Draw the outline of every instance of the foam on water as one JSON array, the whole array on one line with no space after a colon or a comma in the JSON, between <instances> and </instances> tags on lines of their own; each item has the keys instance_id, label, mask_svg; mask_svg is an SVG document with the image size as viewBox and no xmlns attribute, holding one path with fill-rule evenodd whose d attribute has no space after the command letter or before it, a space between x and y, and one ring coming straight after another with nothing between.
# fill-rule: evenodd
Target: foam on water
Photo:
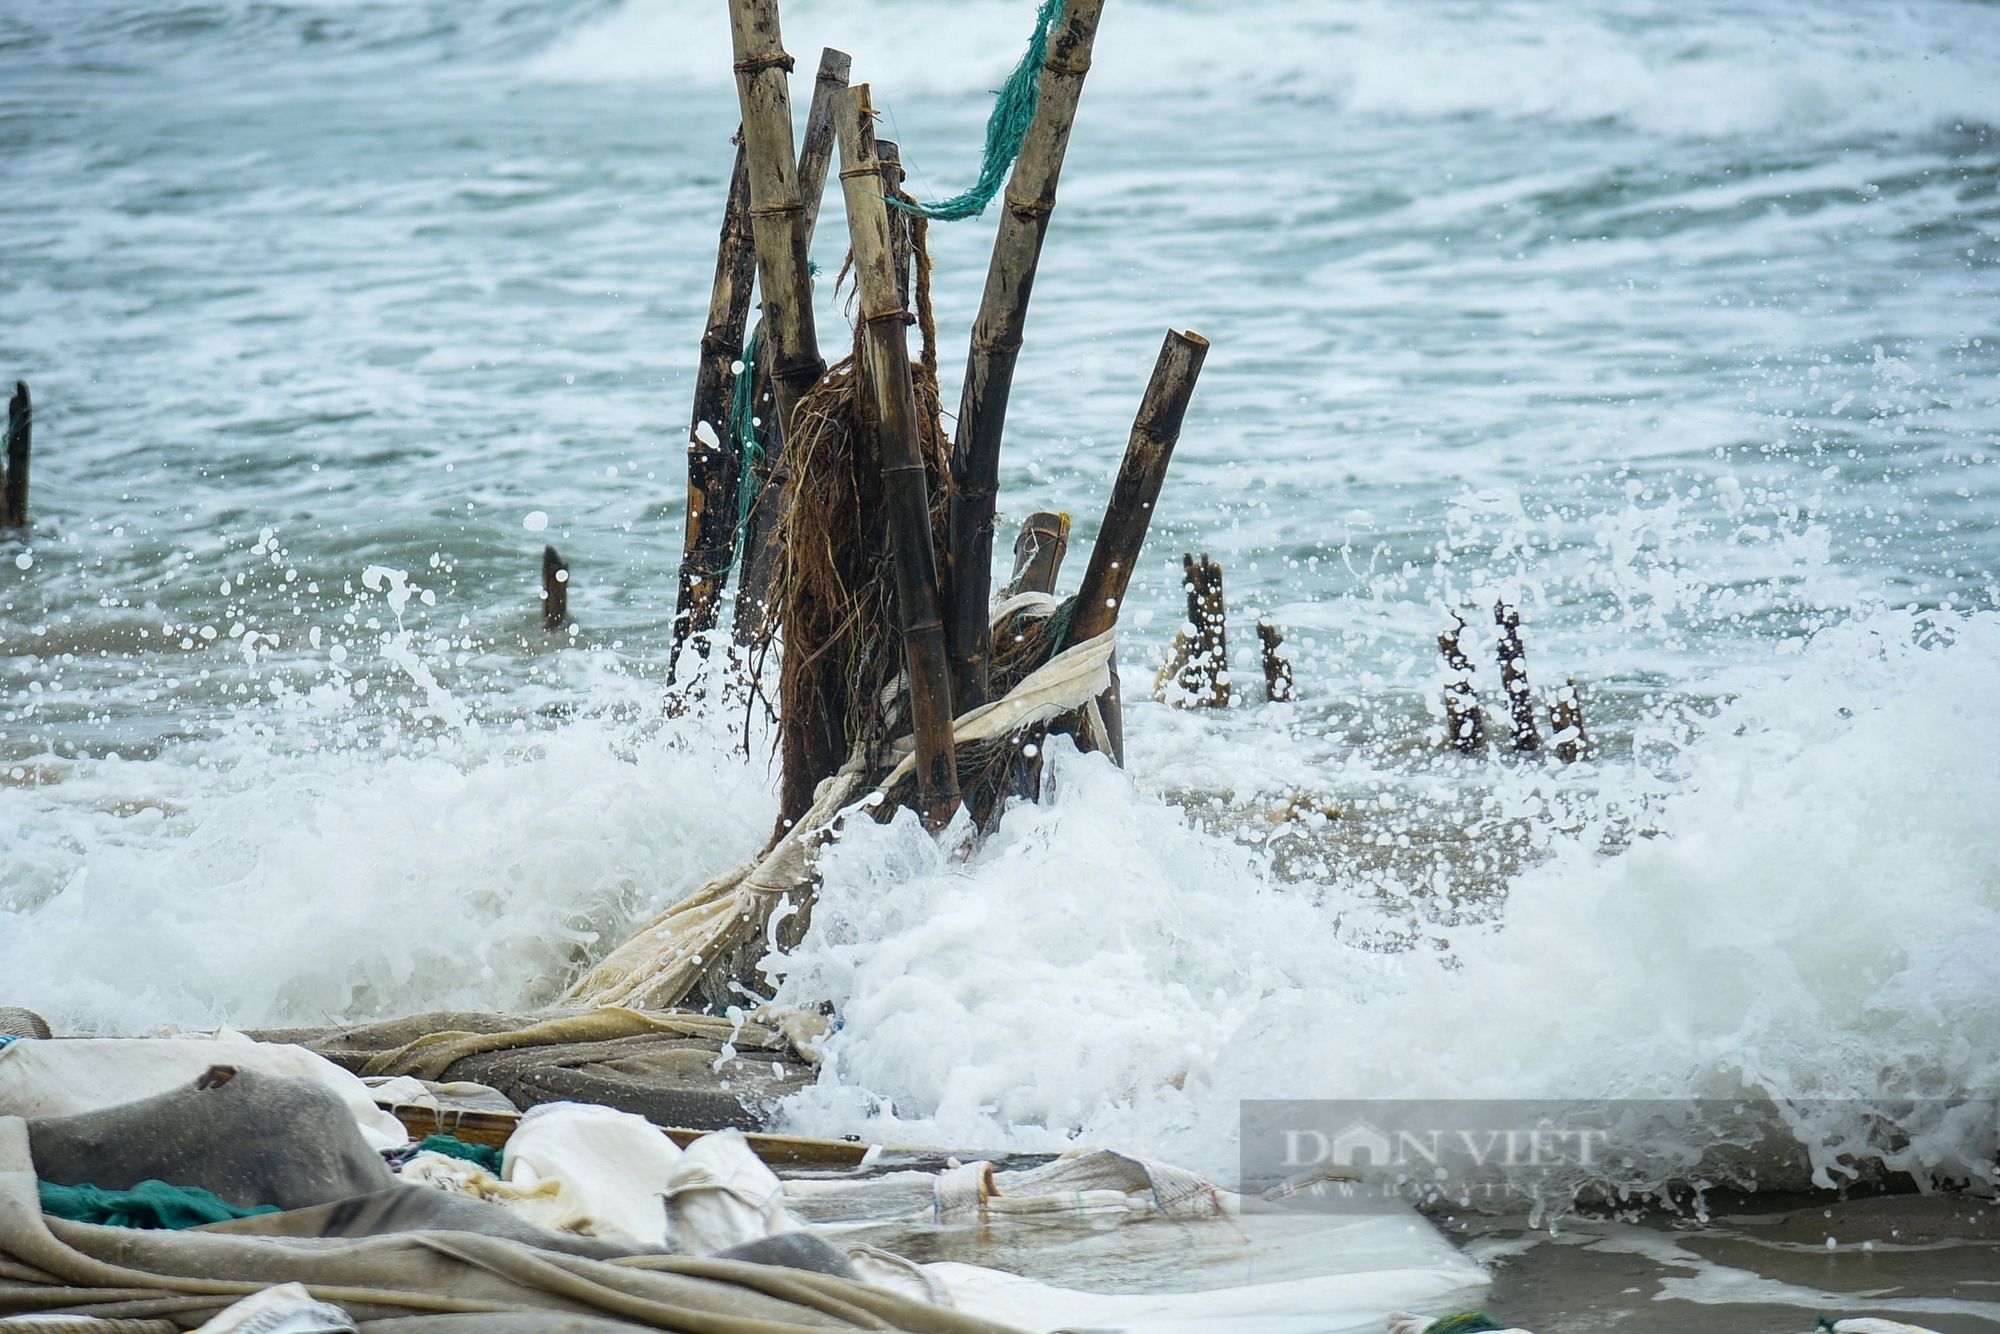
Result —
<instances>
[{"instance_id":1,"label":"foam on water","mask_svg":"<svg viewBox=\"0 0 2000 1334\"><path fill-rule=\"evenodd\" d=\"M784 986L787 996L834 998L846 1025L829 1043L829 1075L791 1107L799 1127L888 1138L1043 1147L1069 1138L1140 1145L1220 1171L1229 1167L1237 1100L1256 1097L1951 1097L2000 1084L2000 1004L1992 962L2000 948L2000 854L1992 796L2000 771L1985 717L2000 689L2000 615L1927 618L1889 613L1822 631L1789 673L1771 674L1728 704L1686 750L1687 775L1659 813L1656 831L1618 856L1602 856L1587 833L1544 836L1545 857L1509 885L1502 917L1452 933L1450 966L1425 950L1386 955L1344 941L1329 908L1358 896L1337 872L1319 904L1310 887L1275 884L1258 857L1133 792L1130 781L1096 757L1062 759L1051 797L1010 813L1001 835L965 867L952 866L911 820L852 829L824 862L828 886ZM1984 1175L1975 1145L1929 1144L1934 1170ZM1511 776L1523 796L1562 781L1538 767ZM1633 781L1608 766L1600 792L1614 795Z\"/></svg>"},{"instance_id":2,"label":"foam on water","mask_svg":"<svg viewBox=\"0 0 2000 1334\"><path fill-rule=\"evenodd\" d=\"M1721 3L1693 5L1394 4L1381 0L1294 0L1250 10L1210 0L1144 0L1107 7L1090 82L1091 96L1151 97L1242 93L1337 102L1356 112L1427 119L1471 115L1621 122L1642 130L1701 138L1778 130L1924 132L1951 121L2000 122L2000 95L1980 73L2000 52L2000 37L1976 5L1950 2L1882 8L1858 4L1746 9ZM856 71L894 71L903 91L973 94L995 86L1025 42L1024 6L999 0L803 0L785 10L786 38L795 52L836 44L856 56ZM728 33L723 10L696 0L626 0L609 13L582 21L530 66L540 78L588 81L661 80L712 86L726 81Z\"/></svg>"}]
</instances>

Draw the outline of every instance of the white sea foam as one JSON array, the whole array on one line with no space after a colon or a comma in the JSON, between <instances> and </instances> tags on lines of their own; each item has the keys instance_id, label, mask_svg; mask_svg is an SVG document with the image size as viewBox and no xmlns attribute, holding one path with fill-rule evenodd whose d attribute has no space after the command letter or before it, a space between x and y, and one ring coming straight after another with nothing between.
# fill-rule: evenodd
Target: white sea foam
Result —
<instances>
[{"instance_id":1,"label":"white sea foam","mask_svg":"<svg viewBox=\"0 0 2000 1334\"><path fill-rule=\"evenodd\" d=\"M844 1016L821 1085L793 1100L794 1125L894 1139L1041 1147L1070 1138L1128 1144L1227 1170L1237 1100L1252 1097L1778 1097L1965 1096L2000 1083L2000 868L1993 797L2000 770L1984 717L2000 690L2000 615L1917 619L1891 612L1822 632L1787 674L1772 673L1725 708L1685 756L1689 770L1650 837L1605 858L1588 838L1553 837L1547 859L1515 879L1500 923L1454 933L1455 969L1422 952L1387 956L1346 945L1316 894L1337 906L1356 884L1275 886L1248 852L1193 828L1095 757L1060 760L1053 796L1009 815L1001 835L964 868L948 864L910 821L854 829L826 859L827 884L786 994L836 999Z\"/></svg>"},{"instance_id":2,"label":"white sea foam","mask_svg":"<svg viewBox=\"0 0 2000 1334\"><path fill-rule=\"evenodd\" d=\"M1534 3L1407 5L1378 0L1294 0L1251 10L1210 0L1139 0L1107 6L1090 83L1090 94L1138 98L1243 93L1336 100L1357 112L1424 118L1481 115L1617 122L1676 135L1725 136L1773 130L1905 132L1961 121L2000 122L2000 33L1968 3L1922 3L1889 10L1856 4L1746 9L1712 4L1666 10L1651 4L1550 5ZM794 54L833 44L855 55L855 78L877 81L882 99L917 93L979 93L996 85L1024 46L1029 5L998 0L795 0L785 11L787 42ZM535 77L557 80L654 80L701 86L726 85L730 66L726 17L719 7L690 0L625 0L617 9L575 25L529 63Z\"/></svg>"}]
</instances>

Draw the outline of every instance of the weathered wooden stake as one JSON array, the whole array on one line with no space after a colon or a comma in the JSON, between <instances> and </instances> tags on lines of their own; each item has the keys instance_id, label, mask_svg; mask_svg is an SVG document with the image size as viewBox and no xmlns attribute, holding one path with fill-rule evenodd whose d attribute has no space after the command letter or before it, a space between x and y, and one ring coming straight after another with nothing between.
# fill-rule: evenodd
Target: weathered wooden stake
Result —
<instances>
[{"instance_id":1,"label":"weathered wooden stake","mask_svg":"<svg viewBox=\"0 0 2000 1334\"><path fill-rule=\"evenodd\" d=\"M1495 621L1501 631L1497 645L1503 687L1507 693L1512 723L1512 739L1516 751L1532 752L1539 749L1541 740L1535 720L1532 694L1525 664L1525 649L1519 634L1519 612L1503 602L1495 602Z\"/></svg>"},{"instance_id":2,"label":"weathered wooden stake","mask_svg":"<svg viewBox=\"0 0 2000 1334\"><path fill-rule=\"evenodd\" d=\"M898 208L889 214L892 266L896 280L898 299L907 310L910 304L913 245L909 214ZM878 139L876 143L877 156L882 165L882 177L885 193L893 197L902 187L905 175L900 159L900 146L893 141Z\"/></svg>"},{"instance_id":3,"label":"weathered wooden stake","mask_svg":"<svg viewBox=\"0 0 2000 1334\"><path fill-rule=\"evenodd\" d=\"M755 275L755 245L750 225L747 159L739 133L705 331L701 340L689 440L686 528L668 673L671 685L680 651L691 636L704 635L716 624L718 603L736 548L742 454L731 424L735 366L744 355L743 339Z\"/></svg>"},{"instance_id":4,"label":"weathered wooden stake","mask_svg":"<svg viewBox=\"0 0 2000 1334\"><path fill-rule=\"evenodd\" d=\"M1263 667L1267 688L1267 699L1273 702L1286 702L1291 699L1294 684L1291 663L1278 653L1284 638L1277 628L1266 622L1258 621L1257 630L1261 642Z\"/></svg>"},{"instance_id":5,"label":"weathered wooden stake","mask_svg":"<svg viewBox=\"0 0 2000 1334\"><path fill-rule=\"evenodd\" d=\"M32 406L30 393L25 381L18 381L8 406L4 487L0 487L0 526L17 528L28 526L29 467L31 446Z\"/></svg>"},{"instance_id":6,"label":"weathered wooden stake","mask_svg":"<svg viewBox=\"0 0 2000 1334\"><path fill-rule=\"evenodd\" d=\"M999 458L1011 381L1023 336L1027 308L1083 81L1088 70L1103 0L1067 0L1061 24L1051 37L1039 79L1037 111L1010 176L980 308L973 328L953 451L947 600L954 682L960 708L971 709L987 702L990 652L988 613Z\"/></svg>"},{"instance_id":7,"label":"weathered wooden stake","mask_svg":"<svg viewBox=\"0 0 2000 1334\"><path fill-rule=\"evenodd\" d=\"M1187 623L1192 629L1177 637L1176 703L1183 707L1229 707L1231 694L1226 634L1226 609L1221 568L1204 552L1199 561L1184 552L1184 587L1187 597Z\"/></svg>"},{"instance_id":8,"label":"weathered wooden stake","mask_svg":"<svg viewBox=\"0 0 2000 1334\"><path fill-rule=\"evenodd\" d=\"M1455 628L1438 636L1438 646L1448 668L1444 697L1449 743L1464 754L1476 754L1484 747L1483 718L1474 684L1474 666L1462 649L1461 638L1467 627L1463 618L1454 615Z\"/></svg>"},{"instance_id":9,"label":"weathered wooden stake","mask_svg":"<svg viewBox=\"0 0 2000 1334\"><path fill-rule=\"evenodd\" d=\"M1043 512L1031 514L1023 525L1015 543L1015 564L1012 576L1004 591L1006 597L1025 592L1053 593L1061 564L1066 554L1072 517L1066 512Z\"/></svg>"},{"instance_id":10,"label":"weathered wooden stake","mask_svg":"<svg viewBox=\"0 0 2000 1334\"><path fill-rule=\"evenodd\" d=\"M552 545L545 545L542 562L542 625L545 630L554 631L563 629L567 619L567 596L569 589L570 575L568 565Z\"/></svg>"},{"instance_id":11,"label":"weathered wooden stake","mask_svg":"<svg viewBox=\"0 0 2000 1334\"><path fill-rule=\"evenodd\" d=\"M1197 333L1168 331L1133 426L1112 494L1079 591L1078 604L1062 647L1067 648L1102 633L1114 626L1154 510L1209 343Z\"/></svg>"},{"instance_id":12,"label":"weathered wooden stake","mask_svg":"<svg viewBox=\"0 0 2000 1334\"><path fill-rule=\"evenodd\" d=\"M950 673L940 609L925 467L922 455L906 332L912 317L897 298L883 165L876 155L868 84L860 84L835 96L844 193L860 307L864 382L876 419L900 626L903 633L920 809L926 825L936 832L948 823L960 804L952 730L953 712Z\"/></svg>"},{"instance_id":13,"label":"weathered wooden stake","mask_svg":"<svg viewBox=\"0 0 2000 1334\"><path fill-rule=\"evenodd\" d=\"M1555 700L1550 709L1550 723L1555 734L1554 747L1557 757L1566 764L1592 758L1593 750L1591 741L1585 729L1578 684L1575 678L1568 678L1566 685L1557 691Z\"/></svg>"}]
</instances>

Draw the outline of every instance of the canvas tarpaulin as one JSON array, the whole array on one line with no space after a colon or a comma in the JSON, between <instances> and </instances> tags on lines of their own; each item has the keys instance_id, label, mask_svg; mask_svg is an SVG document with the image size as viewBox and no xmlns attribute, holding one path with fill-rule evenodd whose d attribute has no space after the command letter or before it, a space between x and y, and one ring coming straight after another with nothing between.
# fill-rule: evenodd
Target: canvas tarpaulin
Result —
<instances>
[{"instance_id":1,"label":"canvas tarpaulin","mask_svg":"<svg viewBox=\"0 0 2000 1334\"><path fill-rule=\"evenodd\" d=\"M202 1231L154 1233L47 1219L41 1211L26 1121L0 1117L0 1318L32 1312L71 1313L118 1319L170 1318L191 1327L252 1293L280 1283L299 1282L317 1299L340 1306L360 1321L449 1313L564 1312L691 1334L809 1334L814 1331L864 1329L906 1331L910 1334L1004 1334L1004 1326L830 1276L714 1258L640 1256L605 1262L545 1251L504 1239L466 1233L410 1232L354 1239L257 1237Z\"/></svg>"}]
</instances>

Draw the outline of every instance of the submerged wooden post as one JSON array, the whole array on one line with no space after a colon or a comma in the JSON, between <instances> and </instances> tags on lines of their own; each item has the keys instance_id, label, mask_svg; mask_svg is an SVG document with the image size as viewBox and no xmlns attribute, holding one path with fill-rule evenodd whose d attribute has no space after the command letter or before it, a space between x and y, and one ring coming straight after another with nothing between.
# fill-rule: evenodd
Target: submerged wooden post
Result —
<instances>
[{"instance_id":1,"label":"submerged wooden post","mask_svg":"<svg viewBox=\"0 0 2000 1334\"><path fill-rule=\"evenodd\" d=\"M552 545L545 545L542 562L542 625L545 630L554 631L562 629L567 619L567 596L570 578L568 565Z\"/></svg>"},{"instance_id":2,"label":"submerged wooden post","mask_svg":"<svg viewBox=\"0 0 2000 1334\"><path fill-rule=\"evenodd\" d=\"M1535 721L1532 695L1525 662L1525 649L1519 634L1520 621L1518 610L1496 601L1494 616L1501 631L1497 645L1503 687L1507 694L1512 723L1512 740L1516 751L1532 752L1539 749L1541 740Z\"/></svg>"},{"instance_id":3,"label":"submerged wooden post","mask_svg":"<svg viewBox=\"0 0 2000 1334\"><path fill-rule=\"evenodd\" d=\"M32 406L30 393L25 381L17 381L8 409L4 487L0 487L0 527L24 527L28 525L29 466L31 446Z\"/></svg>"},{"instance_id":4,"label":"submerged wooden post","mask_svg":"<svg viewBox=\"0 0 2000 1334\"><path fill-rule=\"evenodd\" d=\"M736 366L745 357L744 334L755 275L755 247L750 224L747 159L740 132L719 244L707 324L701 340L688 450L688 493L683 561L680 568L668 681L672 684L680 651L691 636L704 635L715 627L720 596L736 548L742 451L731 422Z\"/></svg>"},{"instance_id":5,"label":"submerged wooden post","mask_svg":"<svg viewBox=\"0 0 2000 1334\"><path fill-rule=\"evenodd\" d=\"M1448 740L1453 747L1466 754L1476 754L1483 746L1483 716L1479 707L1473 676L1473 664L1462 648L1461 637L1467 628L1464 619L1454 614L1455 628L1438 636L1438 645L1448 670L1444 694Z\"/></svg>"},{"instance_id":6,"label":"submerged wooden post","mask_svg":"<svg viewBox=\"0 0 2000 1334\"><path fill-rule=\"evenodd\" d=\"M1578 684L1575 678L1568 678L1566 686L1558 690L1550 711L1550 722L1554 734L1554 750L1559 759L1566 764L1592 758L1593 748L1585 728Z\"/></svg>"},{"instance_id":7,"label":"submerged wooden post","mask_svg":"<svg viewBox=\"0 0 2000 1334\"><path fill-rule=\"evenodd\" d=\"M835 102L845 196L860 312L864 382L877 424L890 547L905 654L920 810L927 826L936 832L948 823L960 804L952 731L953 713L950 675L942 621L927 486L906 333L911 317L897 297L883 167L876 155L868 84L860 84L837 95Z\"/></svg>"},{"instance_id":8,"label":"submerged wooden post","mask_svg":"<svg viewBox=\"0 0 2000 1334\"><path fill-rule=\"evenodd\" d=\"M1195 332L1168 331L1139 410L1078 597L1078 603L1062 647L1066 648L1094 637L1114 626L1131 578L1133 566L1144 540L1209 342Z\"/></svg>"},{"instance_id":9,"label":"submerged wooden post","mask_svg":"<svg viewBox=\"0 0 2000 1334\"><path fill-rule=\"evenodd\" d=\"M1291 663L1278 653L1284 638L1277 628L1267 622L1259 621L1256 626L1261 644L1263 669L1267 687L1267 699L1272 702L1287 702L1291 700L1294 684Z\"/></svg>"},{"instance_id":10,"label":"submerged wooden post","mask_svg":"<svg viewBox=\"0 0 2000 1334\"><path fill-rule=\"evenodd\" d=\"M751 212L757 239L763 315L758 342L757 364L752 370L752 414L766 449L755 473L758 497L742 526L742 561L733 634L738 644L751 642L761 626L771 578L777 566L776 534L790 494L780 454L792 407L823 371L812 320L809 252L835 143L831 97L847 84L852 58L837 49L823 48L793 185L796 210L789 212L778 194L760 200L753 172ZM791 149L789 91L784 74L792 67L778 40L775 0L754 0L754 7L768 10L770 33L748 39L736 36L739 96L748 106L745 65L776 58L778 63L749 72L766 74L785 99L784 113L763 126L765 140L788 161ZM784 338L773 319L774 278L763 267L764 246L777 245L781 262L795 256L787 299L791 308L803 311L806 334L810 335L810 356L787 373ZM790 217L797 236L779 241L775 220ZM745 60L743 41L750 40L763 53ZM760 232L754 225L761 206L768 225ZM732 34L741 0L731 0ZM780 381L789 374L789 398L780 393Z\"/></svg>"},{"instance_id":11,"label":"submerged wooden post","mask_svg":"<svg viewBox=\"0 0 2000 1334\"><path fill-rule=\"evenodd\" d=\"M1023 592L1053 593L1062 561L1066 554L1072 519L1067 512L1043 512L1029 515L1015 541L1015 566L1009 582L1003 591L1008 597Z\"/></svg>"},{"instance_id":12,"label":"submerged wooden post","mask_svg":"<svg viewBox=\"0 0 2000 1334\"><path fill-rule=\"evenodd\" d=\"M1061 23L1051 35L1039 80L1037 110L1011 174L978 315L974 323L953 449L947 599L954 681L960 708L969 710L987 702L990 652L988 613L999 459L1011 382L1023 335L1028 304L1084 77L1088 71L1103 0L1066 0Z\"/></svg>"},{"instance_id":13,"label":"submerged wooden post","mask_svg":"<svg viewBox=\"0 0 2000 1334\"><path fill-rule=\"evenodd\" d=\"M1191 553L1183 555L1188 630L1177 636L1175 682L1178 687L1176 703L1182 707L1228 707L1231 697L1226 635L1226 609L1221 568L1204 552L1198 562Z\"/></svg>"}]
</instances>

